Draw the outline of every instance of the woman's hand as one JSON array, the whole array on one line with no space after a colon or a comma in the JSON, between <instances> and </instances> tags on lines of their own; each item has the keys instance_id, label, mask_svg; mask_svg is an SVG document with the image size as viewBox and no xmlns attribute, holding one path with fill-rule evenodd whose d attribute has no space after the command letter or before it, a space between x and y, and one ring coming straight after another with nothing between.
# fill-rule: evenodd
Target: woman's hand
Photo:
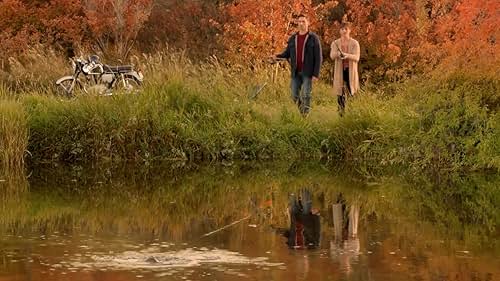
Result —
<instances>
[{"instance_id":1,"label":"woman's hand","mask_svg":"<svg viewBox=\"0 0 500 281\"><path fill-rule=\"evenodd\" d=\"M342 59L347 59L352 60L353 59L353 55L352 54L344 53L343 54L344 58Z\"/></svg>"}]
</instances>

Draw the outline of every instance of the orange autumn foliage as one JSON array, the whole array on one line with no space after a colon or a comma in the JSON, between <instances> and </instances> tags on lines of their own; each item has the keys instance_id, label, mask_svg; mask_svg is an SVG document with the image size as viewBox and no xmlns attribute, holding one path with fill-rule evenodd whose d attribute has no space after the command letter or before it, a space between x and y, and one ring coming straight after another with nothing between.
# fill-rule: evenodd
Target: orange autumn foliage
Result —
<instances>
[{"instance_id":1,"label":"orange autumn foliage","mask_svg":"<svg viewBox=\"0 0 500 281\"><path fill-rule=\"evenodd\" d=\"M228 20L223 24L224 36L222 39L222 44L225 48L226 52L225 54L230 60L234 61L247 63L252 61L265 59L277 52L280 52L286 45L287 39L294 31L294 20L297 15L302 14L306 15L314 26L315 21L314 10L311 0L300 0L296 1L284 0L267 1L253 0L242 0L233 2L222 7L228 15Z\"/></svg>"},{"instance_id":2,"label":"orange autumn foliage","mask_svg":"<svg viewBox=\"0 0 500 281\"><path fill-rule=\"evenodd\" d=\"M222 35L220 22L224 22L225 13L220 11L218 6L209 1L160 0L155 0L150 16L138 38L144 51L153 51L157 48L161 48L166 45L178 49L185 50L190 57L197 58L205 58L214 54L220 54L220 45L217 39Z\"/></svg>"},{"instance_id":3,"label":"orange autumn foliage","mask_svg":"<svg viewBox=\"0 0 500 281\"><path fill-rule=\"evenodd\" d=\"M79 0L62 0L40 1L6 0L0 1L0 40L2 44L0 51L0 57L15 54L21 52L31 45L42 43L46 43L50 45L63 48L83 42L86 28L85 19L81 5Z\"/></svg>"},{"instance_id":4,"label":"orange autumn foliage","mask_svg":"<svg viewBox=\"0 0 500 281\"><path fill-rule=\"evenodd\" d=\"M46 1L36 0L32 1L26 0L1 0L0 5L0 37L2 44L1 56L15 55L23 52L29 45L44 44L61 49L82 47L97 44L104 53L112 51L123 57L131 48L144 23L148 19L152 4L152 0L54 0Z\"/></svg>"},{"instance_id":5,"label":"orange autumn foliage","mask_svg":"<svg viewBox=\"0 0 500 281\"><path fill-rule=\"evenodd\" d=\"M92 49L106 55L125 58L132 52L154 52L155 47L166 45L185 50L189 56L200 59L215 55L233 64L246 64L258 62L283 49L289 36L294 32L294 16L304 14L311 20L311 29L320 36L327 65L330 42L339 36L339 23L346 20L353 23L353 37L359 41L361 46L361 69L365 79L371 77L376 80L399 79L439 67L447 70L462 69L494 72L498 70L498 41L500 21L500 2L496 0L329 0L276 0L270 1L248 0L7 0L0 0L0 59L21 54L26 47L41 44L62 51L73 48Z\"/></svg>"},{"instance_id":6,"label":"orange autumn foliage","mask_svg":"<svg viewBox=\"0 0 500 281\"><path fill-rule=\"evenodd\" d=\"M500 32L498 27L500 26L500 1L492 0L446 1L442 0L436 2L434 6L428 6L429 17L430 19L427 36L423 38L421 50L432 55L439 56L439 60L434 59L434 65L440 64L447 70L456 70L460 69L472 72L478 71L484 73L488 72L494 74L500 71L500 66L498 44Z\"/></svg>"},{"instance_id":7,"label":"orange autumn foliage","mask_svg":"<svg viewBox=\"0 0 500 281\"><path fill-rule=\"evenodd\" d=\"M87 19L87 23L94 39L102 53L107 54L112 53L120 58L124 58L128 56L134 45L139 32L150 15L152 6L152 0L82 0L84 13Z\"/></svg>"}]
</instances>

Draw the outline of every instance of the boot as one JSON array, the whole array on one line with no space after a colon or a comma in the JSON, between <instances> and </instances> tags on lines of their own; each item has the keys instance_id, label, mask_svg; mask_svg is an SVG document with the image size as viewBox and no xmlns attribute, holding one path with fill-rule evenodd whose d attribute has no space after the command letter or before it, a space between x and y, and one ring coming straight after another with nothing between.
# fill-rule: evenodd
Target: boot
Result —
<instances>
[{"instance_id":1,"label":"boot","mask_svg":"<svg viewBox=\"0 0 500 281\"><path fill-rule=\"evenodd\" d=\"M297 106L300 112L302 112L302 104L303 106L302 100L299 96L299 98L295 98L294 96L293 101Z\"/></svg>"},{"instance_id":2,"label":"boot","mask_svg":"<svg viewBox=\"0 0 500 281\"><path fill-rule=\"evenodd\" d=\"M338 108L340 116L341 118L344 114L345 108L345 96L338 96Z\"/></svg>"},{"instance_id":3,"label":"boot","mask_svg":"<svg viewBox=\"0 0 500 281\"><path fill-rule=\"evenodd\" d=\"M308 115L310 111L311 97L305 97L304 99L304 103L302 104L301 113L304 117Z\"/></svg>"}]
</instances>

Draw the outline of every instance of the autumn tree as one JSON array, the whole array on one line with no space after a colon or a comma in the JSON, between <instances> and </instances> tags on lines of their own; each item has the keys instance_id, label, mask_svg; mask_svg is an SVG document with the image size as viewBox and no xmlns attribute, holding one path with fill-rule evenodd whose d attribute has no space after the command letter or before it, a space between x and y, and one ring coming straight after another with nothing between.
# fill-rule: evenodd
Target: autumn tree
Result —
<instances>
[{"instance_id":1,"label":"autumn tree","mask_svg":"<svg viewBox=\"0 0 500 281\"><path fill-rule=\"evenodd\" d=\"M87 27L80 0L62 0L40 1L16 0L4 0L0 2L0 39L2 43L2 49L0 52L0 56L15 55L25 50L27 46L41 43L64 49L72 46L81 44L85 39L85 35Z\"/></svg>"},{"instance_id":2,"label":"autumn tree","mask_svg":"<svg viewBox=\"0 0 500 281\"><path fill-rule=\"evenodd\" d=\"M81 45L88 41L88 26L80 0L52 0L39 8L37 12L40 16L40 21L44 27L44 36L50 38L49 44L56 45L63 49L76 47L76 45Z\"/></svg>"},{"instance_id":3,"label":"autumn tree","mask_svg":"<svg viewBox=\"0 0 500 281\"><path fill-rule=\"evenodd\" d=\"M109 56L116 56L119 58L126 58L134 46L139 32L143 27L151 12L152 0L82 0L85 15L93 37L98 47L103 54Z\"/></svg>"},{"instance_id":4,"label":"autumn tree","mask_svg":"<svg viewBox=\"0 0 500 281\"><path fill-rule=\"evenodd\" d=\"M154 51L157 46L167 45L183 50L192 57L203 58L213 55L222 56L228 61L245 64L261 60L283 49L291 33L295 31L294 20L298 14L304 14L312 21L311 29L319 35L323 43L326 73L328 73L328 57L330 42L339 36L339 26L342 21L353 22L353 37L360 41L362 75L385 80L400 78L445 64L449 67L467 69L487 66L492 71L498 68L498 41L500 21L500 2L496 0L288 0L263 1L259 0L29 0L0 0L0 58L19 55L29 46L40 44L59 50L92 46L108 56L126 58L133 49L144 51Z\"/></svg>"},{"instance_id":5,"label":"autumn tree","mask_svg":"<svg viewBox=\"0 0 500 281\"><path fill-rule=\"evenodd\" d=\"M401 0L397 1L387 0L366 1L350 0L343 0L335 9L343 8L343 19L353 22L355 26L354 35L360 42L362 49L363 66L382 79L393 78L397 79L405 77L409 74L430 69L445 62L458 68L462 67L457 62L465 63L474 59L477 63L473 66L498 65L498 49L496 41L498 37L498 27L500 23L500 2L493 0L480 1L476 0L465 1L461 0ZM325 37L331 36L332 30L325 29Z\"/></svg>"},{"instance_id":6,"label":"autumn tree","mask_svg":"<svg viewBox=\"0 0 500 281\"><path fill-rule=\"evenodd\" d=\"M500 18L500 2L493 0L471 0L467 1L437 0L424 1L425 31L419 51L422 55L422 63L434 66L445 61L448 68L463 69L477 69L483 72L487 71L494 72L499 70L498 45Z\"/></svg>"},{"instance_id":7,"label":"autumn tree","mask_svg":"<svg viewBox=\"0 0 500 281\"><path fill-rule=\"evenodd\" d=\"M405 71L412 68L411 61L412 49L418 42L416 38L416 11L415 0L401 0L397 1L389 0L362 1L356 0L340 0L337 6L328 7L322 12L330 17L330 22L323 21L324 29L323 36L329 45L334 39L339 37L339 29L341 21L349 21L353 24L352 36L360 42L362 66L364 77L369 73L379 78L396 77L403 76Z\"/></svg>"},{"instance_id":8,"label":"autumn tree","mask_svg":"<svg viewBox=\"0 0 500 281\"><path fill-rule=\"evenodd\" d=\"M317 1L303 0L281 0L271 1L241 0L223 6L230 18L224 25L224 44L228 58L235 60L247 59L251 60L271 54L283 48L288 38L294 30L293 17L298 14L306 14L312 22L311 28L320 35L323 42L325 53L329 52L330 43L339 36L339 26L342 21L351 21L354 27L353 34L360 42L362 47L362 66L367 70L378 73L381 78L389 74L402 77L402 73L394 73L395 68L405 70L413 67L410 57L414 56L413 47L419 42L416 33L416 5L414 0L378 0L374 1L344 0L337 1L321 0Z\"/></svg>"},{"instance_id":9,"label":"autumn tree","mask_svg":"<svg viewBox=\"0 0 500 281\"><path fill-rule=\"evenodd\" d=\"M30 38L30 34L34 28L30 25L27 25L25 20L29 14L29 12L25 4L19 0L5 0L0 3L0 40L2 43L2 47L0 50L2 58L18 49L18 46L26 46L32 39L37 40L34 38Z\"/></svg>"},{"instance_id":10,"label":"autumn tree","mask_svg":"<svg viewBox=\"0 0 500 281\"><path fill-rule=\"evenodd\" d=\"M313 24L316 22L314 10L311 0L279 0L271 1L249 0L239 0L223 6L228 15L228 20L223 25L224 35L221 39L225 48L227 57L235 61L244 61L248 62L257 59L262 59L282 50L285 46L288 38L294 30L294 20L297 15L302 14L306 15Z\"/></svg>"},{"instance_id":11,"label":"autumn tree","mask_svg":"<svg viewBox=\"0 0 500 281\"><path fill-rule=\"evenodd\" d=\"M165 45L181 50L185 50L188 55L195 58L203 58L215 54L219 55L221 47L218 43L218 37L222 35L221 25L225 20L225 14L224 10L219 9L219 5L214 1L204 1L164 0L154 0L151 14L138 38L146 50L152 51Z\"/></svg>"}]
</instances>

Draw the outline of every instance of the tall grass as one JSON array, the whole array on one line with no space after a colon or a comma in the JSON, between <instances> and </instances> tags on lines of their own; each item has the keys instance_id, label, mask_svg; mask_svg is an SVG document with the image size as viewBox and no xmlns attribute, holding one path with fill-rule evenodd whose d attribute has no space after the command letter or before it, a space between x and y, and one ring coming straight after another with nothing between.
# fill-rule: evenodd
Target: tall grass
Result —
<instances>
[{"instance_id":1,"label":"tall grass","mask_svg":"<svg viewBox=\"0 0 500 281\"><path fill-rule=\"evenodd\" d=\"M369 93L352 103L349 114L336 122L328 143L339 146L344 158L360 161L373 161L377 165L402 165L417 171L425 170L444 171L466 171L489 168L498 170L498 164L500 152L498 143L499 137L499 123L497 99L500 94L500 80L472 80L466 77L452 77L408 82L386 91L397 91L394 96L374 96Z\"/></svg>"},{"instance_id":2,"label":"tall grass","mask_svg":"<svg viewBox=\"0 0 500 281\"><path fill-rule=\"evenodd\" d=\"M43 93L47 94L54 91L54 82L59 78L65 75L70 75L71 68L70 61L53 50L40 47L31 47L26 50L22 56L14 57L10 57L5 61L0 68L0 83L18 95L32 92Z\"/></svg>"},{"instance_id":3,"label":"tall grass","mask_svg":"<svg viewBox=\"0 0 500 281\"><path fill-rule=\"evenodd\" d=\"M0 87L0 114L0 169L16 171L22 170L24 163L24 159L28 144L28 133L27 118L23 106L18 102L9 98L5 98L7 95L6 90Z\"/></svg>"},{"instance_id":4,"label":"tall grass","mask_svg":"<svg viewBox=\"0 0 500 281\"><path fill-rule=\"evenodd\" d=\"M35 163L50 161L77 162L116 161L152 161L168 159L224 161L242 159L317 159L324 157L337 161L369 162L379 166L402 165L416 171L427 170L463 171L482 169L500 169L499 127L498 123L499 80L494 78L480 79L467 77L462 74L425 80L414 80L401 84L392 84L388 87L367 87L359 97L349 100L346 117L339 118L336 109L336 97L332 96L330 85L319 82L314 88L312 113L303 119L289 97L289 75L286 67L254 66L250 68L228 68L216 58L206 62L194 63L181 54L167 51L132 58L133 63L145 72L146 82L140 95L117 95L109 97L82 95L68 101L45 93L52 91L47 83L39 83L40 89L25 87L15 92L16 100L3 98L2 114L18 120L12 128L19 130L17 134L4 134L22 139L29 130L28 148ZM12 144L19 148L4 156L4 162L10 162L13 156L22 159L27 145L21 141ZM255 87L268 83L256 100L248 99Z\"/></svg>"},{"instance_id":5,"label":"tall grass","mask_svg":"<svg viewBox=\"0 0 500 281\"><path fill-rule=\"evenodd\" d=\"M70 101L61 101L57 99L37 96L30 96L23 99L23 104L29 115L30 140L29 149L33 155L33 159L51 159L71 162L75 161L114 160L132 159L145 161L167 159L214 160L250 159L293 157L301 155L307 158L316 157L314 151L320 140L327 136L317 127L321 124L311 124L299 117L291 106L269 115L254 105L243 105L224 101L225 97L204 97L178 82L172 82L165 85L146 88L140 96L124 96L108 98L85 97Z\"/></svg>"}]
</instances>

